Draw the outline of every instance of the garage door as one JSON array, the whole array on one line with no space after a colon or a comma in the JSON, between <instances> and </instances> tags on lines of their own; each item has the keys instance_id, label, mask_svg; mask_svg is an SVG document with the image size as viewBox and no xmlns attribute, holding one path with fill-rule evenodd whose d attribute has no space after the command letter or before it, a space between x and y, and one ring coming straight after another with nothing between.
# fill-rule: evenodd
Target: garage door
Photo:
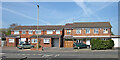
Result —
<instances>
[{"instance_id":1,"label":"garage door","mask_svg":"<svg viewBox=\"0 0 120 60\"><path fill-rule=\"evenodd\" d=\"M73 41L64 41L64 47L67 48L73 48Z\"/></svg>"},{"instance_id":2,"label":"garage door","mask_svg":"<svg viewBox=\"0 0 120 60\"><path fill-rule=\"evenodd\" d=\"M59 39L53 39L53 47L59 47Z\"/></svg>"}]
</instances>

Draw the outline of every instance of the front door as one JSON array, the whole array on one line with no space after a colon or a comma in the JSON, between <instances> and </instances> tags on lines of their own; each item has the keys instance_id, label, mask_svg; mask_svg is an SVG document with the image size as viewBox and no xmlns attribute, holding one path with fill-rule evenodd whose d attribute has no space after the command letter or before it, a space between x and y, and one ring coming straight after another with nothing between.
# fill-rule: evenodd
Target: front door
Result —
<instances>
[{"instance_id":1,"label":"front door","mask_svg":"<svg viewBox=\"0 0 120 60\"><path fill-rule=\"evenodd\" d=\"M59 47L59 39L58 38L54 38L52 41L52 47Z\"/></svg>"}]
</instances>

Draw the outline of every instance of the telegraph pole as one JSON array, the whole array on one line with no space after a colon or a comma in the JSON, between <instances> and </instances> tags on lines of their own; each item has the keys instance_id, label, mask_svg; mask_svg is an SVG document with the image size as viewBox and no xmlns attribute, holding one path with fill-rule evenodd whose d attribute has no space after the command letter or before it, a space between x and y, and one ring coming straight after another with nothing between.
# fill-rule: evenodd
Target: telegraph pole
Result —
<instances>
[{"instance_id":1,"label":"telegraph pole","mask_svg":"<svg viewBox=\"0 0 120 60\"><path fill-rule=\"evenodd\" d=\"M74 18L72 19L72 21L74 23ZM72 36L73 36L73 30L72 30ZM74 41L74 38L71 39ZM73 29L73 28L72 28Z\"/></svg>"},{"instance_id":2,"label":"telegraph pole","mask_svg":"<svg viewBox=\"0 0 120 60\"><path fill-rule=\"evenodd\" d=\"M38 13L37 22L37 29L38 31L39 21L39 5L37 5L38 9ZM38 35L37 33L37 50L39 46L38 45L39 42Z\"/></svg>"}]
</instances>

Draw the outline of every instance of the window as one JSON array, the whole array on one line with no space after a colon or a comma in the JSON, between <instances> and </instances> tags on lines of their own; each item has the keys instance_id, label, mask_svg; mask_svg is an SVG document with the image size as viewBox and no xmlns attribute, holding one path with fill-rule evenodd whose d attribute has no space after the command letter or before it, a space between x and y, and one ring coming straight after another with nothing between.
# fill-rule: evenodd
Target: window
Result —
<instances>
[{"instance_id":1,"label":"window","mask_svg":"<svg viewBox=\"0 0 120 60\"><path fill-rule=\"evenodd\" d=\"M32 34L32 31L29 31L29 34Z\"/></svg>"},{"instance_id":2,"label":"window","mask_svg":"<svg viewBox=\"0 0 120 60\"><path fill-rule=\"evenodd\" d=\"M95 34L98 34L98 28L95 28L94 31Z\"/></svg>"},{"instance_id":3,"label":"window","mask_svg":"<svg viewBox=\"0 0 120 60\"><path fill-rule=\"evenodd\" d=\"M32 39L32 43L37 43L37 39Z\"/></svg>"},{"instance_id":4,"label":"window","mask_svg":"<svg viewBox=\"0 0 120 60\"><path fill-rule=\"evenodd\" d=\"M103 28L103 33L108 33L108 29L106 27L104 30Z\"/></svg>"},{"instance_id":5,"label":"window","mask_svg":"<svg viewBox=\"0 0 120 60\"><path fill-rule=\"evenodd\" d=\"M14 43L14 39L9 39L9 43Z\"/></svg>"},{"instance_id":6,"label":"window","mask_svg":"<svg viewBox=\"0 0 120 60\"><path fill-rule=\"evenodd\" d=\"M77 34L81 34L81 29L77 29L76 32Z\"/></svg>"},{"instance_id":7,"label":"window","mask_svg":"<svg viewBox=\"0 0 120 60\"><path fill-rule=\"evenodd\" d=\"M14 31L14 34L19 34L19 31Z\"/></svg>"},{"instance_id":8,"label":"window","mask_svg":"<svg viewBox=\"0 0 120 60\"><path fill-rule=\"evenodd\" d=\"M67 30L67 34L71 34L71 30Z\"/></svg>"},{"instance_id":9,"label":"window","mask_svg":"<svg viewBox=\"0 0 120 60\"><path fill-rule=\"evenodd\" d=\"M56 30L56 34L60 34L60 30Z\"/></svg>"},{"instance_id":10,"label":"window","mask_svg":"<svg viewBox=\"0 0 120 60\"><path fill-rule=\"evenodd\" d=\"M87 35L89 32L90 34L90 29L88 27L86 30Z\"/></svg>"},{"instance_id":11,"label":"window","mask_svg":"<svg viewBox=\"0 0 120 60\"><path fill-rule=\"evenodd\" d=\"M22 34L26 34L26 31L22 31Z\"/></svg>"},{"instance_id":12,"label":"window","mask_svg":"<svg viewBox=\"0 0 120 60\"><path fill-rule=\"evenodd\" d=\"M36 30L35 34L41 34L41 30Z\"/></svg>"},{"instance_id":13,"label":"window","mask_svg":"<svg viewBox=\"0 0 120 60\"><path fill-rule=\"evenodd\" d=\"M50 39L49 38L45 38L44 41L44 43L50 43Z\"/></svg>"},{"instance_id":14,"label":"window","mask_svg":"<svg viewBox=\"0 0 120 60\"><path fill-rule=\"evenodd\" d=\"M47 34L53 34L53 31L51 30L47 30Z\"/></svg>"},{"instance_id":15,"label":"window","mask_svg":"<svg viewBox=\"0 0 120 60\"><path fill-rule=\"evenodd\" d=\"M106 40L104 41L109 40L107 38L103 38L103 40Z\"/></svg>"}]
</instances>

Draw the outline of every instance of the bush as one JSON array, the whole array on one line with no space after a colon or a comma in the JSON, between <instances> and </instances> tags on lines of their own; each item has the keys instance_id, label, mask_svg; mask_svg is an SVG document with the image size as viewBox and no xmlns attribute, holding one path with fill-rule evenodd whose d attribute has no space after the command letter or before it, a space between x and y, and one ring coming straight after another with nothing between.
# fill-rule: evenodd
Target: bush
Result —
<instances>
[{"instance_id":1,"label":"bush","mask_svg":"<svg viewBox=\"0 0 120 60\"><path fill-rule=\"evenodd\" d=\"M114 45L114 41L112 40L106 40L106 41L98 39L92 39L91 42L91 49L93 50L97 50L108 49L112 49L112 48Z\"/></svg>"}]
</instances>

